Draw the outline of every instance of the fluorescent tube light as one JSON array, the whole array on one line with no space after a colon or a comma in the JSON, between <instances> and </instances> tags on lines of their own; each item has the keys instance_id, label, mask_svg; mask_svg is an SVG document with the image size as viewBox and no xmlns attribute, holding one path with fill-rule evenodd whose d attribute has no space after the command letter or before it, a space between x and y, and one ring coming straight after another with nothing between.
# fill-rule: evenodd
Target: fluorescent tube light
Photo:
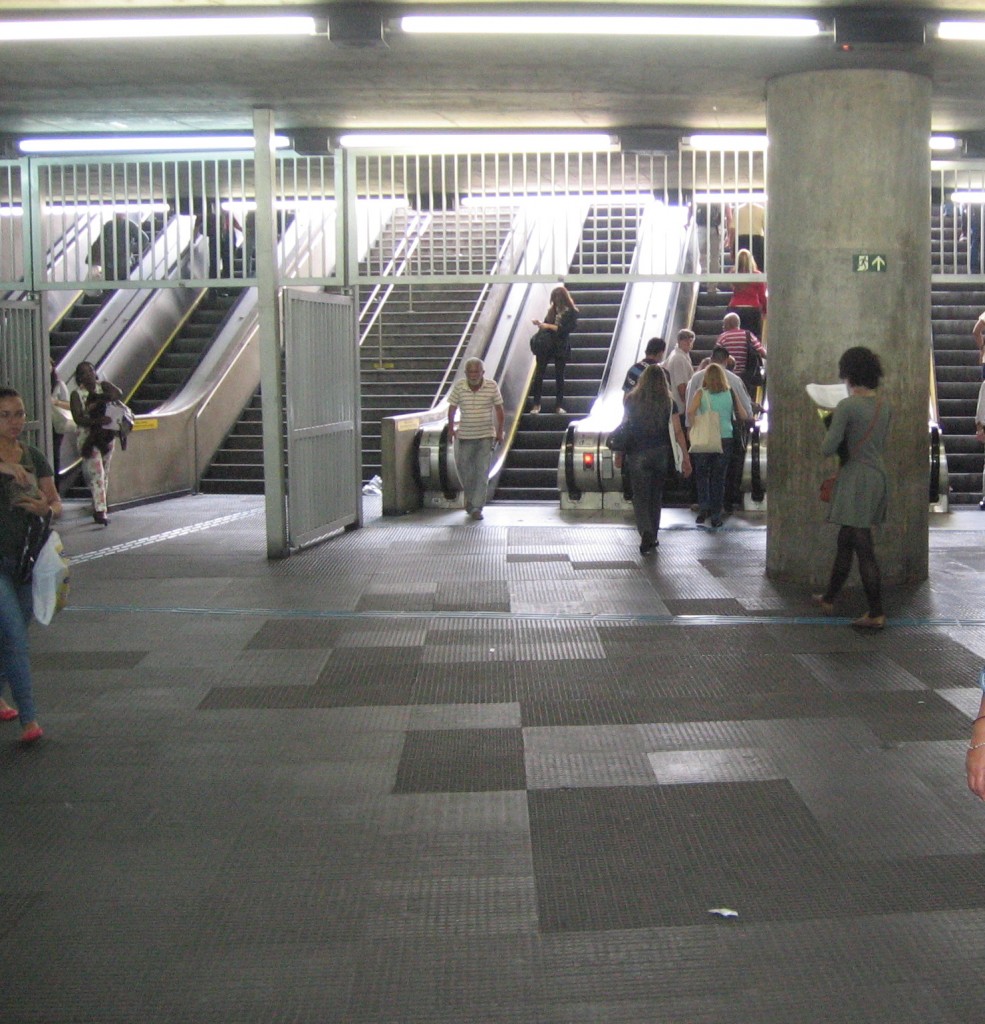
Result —
<instances>
[{"instance_id":1,"label":"fluorescent tube light","mask_svg":"<svg viewBox=\"0 0 985 1024\"><path fill-rule=\"evenodd\" d=\"M768 147L768 138L764 135L697 134L684 138L683 142L693 149L707 151L727 151L738 150L765 151Z\"/></svg>"},{"instance_id":2,"label":"fluorescent tube light","mask_svg":"<svg viewBox=\"0 0 985 1024\"><path fill-rule=\"evenodd\" d=\"M985 21L943 21L938 24L937 34L939 39L958 41L985 41Z\"/></svg>"},{"instance_id":3,"label":"fluorescent tube light","mask_svg":"<svg viewBox=\"0 0 985 1024\"><path fill-rule=\"evenodd\" d=\"M340 136L337 142L341 147L351 149L357 148L411 151L423 154L497 152L605 152L617 149L618 141L608 134L590 133L559 133L447 134L353 133Z\"/></svg>"},{"instance_id":4,"label":"fluorescent tube light","mask_svg":"<svg viewBox=\"0 0 985 1024\"><path fill-rule=\"evenodd\" d=\"M254 150L254 137L250 135L193 135L189 136L127 136L60 138L37 138L20 140L18 146L22 153L37 155L119 153L248 150ZM287 136L274 136L275 148L285 148L291 143Z\"/></svg>"},{"instance_id":5,"label":"fluorescent tube light","mask_svg":"<svg viewBox=\"0 0 985 1024\"><path fill-rule=\"evenodd\" d=\"M132 39L152 40L166 38L308 35L316 34L315 19L304 16L279 16L143 18L137 16L128 18L52 19L0 21L0 43Z\"/></svg>"},{"instance_id":6,"label":"fluorescent tube light","mask_svg":"<svg viewBox=\"0 0 985 1024\"><path fill-rule=\"evenodd\" d=\"M167 202L125 203L101 203L97 201L89 204L72 204L42 203L41 212L45 214L54 216L70 214L76 216L80 214L94 215L111 213L131 216L135 215L143 219L156 213L168 213L171 209Z\"/></svg>"},{"instance_id":7,"label":"fluorescent tube light","mask_svg":"<svg viewBox=\"0 0 985 1024\"><path fill-rule=\"evenodd\" d=\"M804 38L820 35L820 26L816 20L790 17L716 17L549 15L422 15L401 17L400 28L407 33L550 35L706 36L772 38Z\"/></svg>"},{"instance_id":8,"label":"fluorescent tube light","mask_svg":"<svg viewBox=\"0 0 985 1024\"><path fill-rule=\"evenodd\" d=\"M292 199L284 199L274 200L272 205L275 210L320 211L330 212L336 205L335 201L330 199L298 198ZM220 209L225 212L242 215L256 211L258 207L255 200L228 200L220 203Z\"/></svg>"},{"instance_id":9,"label":"fluorescent tube light","mask_svg":"<svg viewBox=\"0 0 985 1024\"><path fill-rule=\"evenodd\" d=\"M604 204L608 206L641 206L656 203L656 199L652 192L628 193L624 192L604 193L581 193L574 192L565 194L535 193L513 195L493 194L486 195L474 194L463 196L460 202L461 207L476 208L501 206L510 207L528 204L542 206L549 203L582 204Z\"/></svg>"},{"instance_id":10,"label":"fluorescent tube light","mask_svg":"<svg viewBox=\"0 0 985 1024\"><path fill-rule=\"evenodd\" d=\"M765 193L718 191L714 192L695 192L692 199L695 204L738 203L767 203L767 197Z\"/></svg>"},{"instance_id":11,"label":"fluorescent tube light","mask_svg":"<svg viewBox=\"0 0 985 1024\"><path fill-rule=\"evenodd\" d=\"M960 144L956 138L948 136L932 136L930 139L930 149L935 152L948 152L958 148Z\"/></svg>"},{"instance_id":12,"label":"fluorescent tube light","mask_svg":"<svg viewBox=\"0 0 985 1024\"><path fill-rule=\"evenodd\" d=\"M985 204L985 190L958 190L951 193L951 201L956 203Z\"/></svg>"}]
</instances>

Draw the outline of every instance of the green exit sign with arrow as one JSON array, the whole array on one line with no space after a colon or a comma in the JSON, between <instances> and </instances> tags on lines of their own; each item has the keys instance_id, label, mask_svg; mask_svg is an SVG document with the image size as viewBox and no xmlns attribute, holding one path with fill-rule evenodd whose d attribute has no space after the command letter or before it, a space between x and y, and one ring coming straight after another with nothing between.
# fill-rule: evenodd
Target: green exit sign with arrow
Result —
<instances>
[{"instance_id":1,"label":"green exit sign with arrow","mask_svg":"<svg viewBox=\"0 0 985 1024\"><path fill-rule=\"evenodd\" d=\"M867 272L878 273L882 273L886 272L887 266L887 259L885 255L877 254L857 253L852 256L853 262L853 270L860 273Z\"/></svg>"}]
</instances>

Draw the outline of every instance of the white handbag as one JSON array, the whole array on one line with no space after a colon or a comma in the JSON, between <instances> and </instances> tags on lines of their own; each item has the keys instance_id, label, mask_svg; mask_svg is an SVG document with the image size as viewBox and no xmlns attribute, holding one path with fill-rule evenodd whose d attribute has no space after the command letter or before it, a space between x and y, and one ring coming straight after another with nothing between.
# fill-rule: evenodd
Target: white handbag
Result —
<instances>
[{"instance_id":1,"label":"white handbag","mask_svg":"<svg viewBox=\"0 0 985 1024\"><path fill-rule=\"evenodd\" d=\"M702 390L701 404L697 413L692 417L690 430L689 451L694 454L704 454L719 453L723 451L722 444L719 414L710 408L710 402L708 411L702 411L707 400L706 396Z\"/></svg>"}]
</instances>

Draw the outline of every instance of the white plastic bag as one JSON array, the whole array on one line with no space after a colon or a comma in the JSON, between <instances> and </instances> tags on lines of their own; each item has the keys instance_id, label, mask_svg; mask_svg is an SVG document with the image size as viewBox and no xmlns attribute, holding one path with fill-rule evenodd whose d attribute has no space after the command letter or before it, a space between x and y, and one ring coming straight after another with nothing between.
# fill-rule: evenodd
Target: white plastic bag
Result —
<instances>
[{"instance_id":1,"label":"white plastic bag","mask_svg":"<svg viewBox=\"0 0 985 1024\"><path fill-rule=\"evenodd\" d=\"M52 530L34 564L32 578L32 595L34 616L40 624L48 625L52 621L54 614L65 606L69 588L69 563L63 554L63 545L57 532Z\"/></svg>"}]
</instances>

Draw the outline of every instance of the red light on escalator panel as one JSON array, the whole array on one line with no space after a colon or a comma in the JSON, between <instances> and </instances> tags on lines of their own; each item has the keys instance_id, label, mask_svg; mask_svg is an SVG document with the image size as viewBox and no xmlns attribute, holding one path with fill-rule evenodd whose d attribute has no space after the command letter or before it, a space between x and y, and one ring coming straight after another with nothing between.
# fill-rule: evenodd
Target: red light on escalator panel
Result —
<instances>
[{"instance_id":1,"label":"red light on escalator panel","mask_svg":"<svg viewBox=\"0 0 985 1024\"><path fill-rule=\"evenodd\" d=\"M595 456L593 452L585 452L583 455L583 467L586 469L590 469L594 468Z\"/></svg>"}]
</instances>

